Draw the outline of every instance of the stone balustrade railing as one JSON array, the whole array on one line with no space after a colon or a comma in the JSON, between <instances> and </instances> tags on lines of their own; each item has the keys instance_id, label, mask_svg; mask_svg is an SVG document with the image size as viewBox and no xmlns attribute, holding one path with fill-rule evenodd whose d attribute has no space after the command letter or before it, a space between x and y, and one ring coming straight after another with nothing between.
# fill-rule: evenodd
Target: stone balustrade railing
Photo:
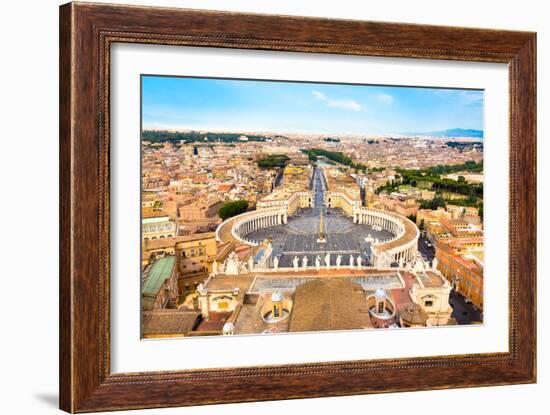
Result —
<instances>
[{"instance_id":1,"label":"stone balustrade railing","mask_svg":"<svg viewBox=\"0 0 550 415\"><path fill-rule=\"evenodd\" d=\"M363 223L373 226L377 226L392 233L394 237L379 243L373 245L373 252L379 256L387 256L388 260L397 262L402 261L410 261L415 257L417 250L417 244L419 236L419 231L415 224L407 218L397 214L383 210L367 208L359 208L354 211L353 223Z\"/></svg>"},{"instance_id":2,"label":"stone balustrade railing","mask_svg":"<svg viewBox=\"0 0 550 415\"><path fill-rule=\"evenodd\" d=\"M412 260L416 256L419 231L415 224L407 218L388 211L361 207L356 207L353 211L353 222L356 223L377 226L391 233L393 236L389 239L373 241L372 248L373 254L378 260L375 266L385 267L394 262L400 263ZM223 222L216 231L216 239L222 242L233 241L253 246L259 246L258 242L246 237L251 233L264 228L286 224L288 219L288 210L282 207L266 208L238 215Z\"/></svg>"}]
</instances>

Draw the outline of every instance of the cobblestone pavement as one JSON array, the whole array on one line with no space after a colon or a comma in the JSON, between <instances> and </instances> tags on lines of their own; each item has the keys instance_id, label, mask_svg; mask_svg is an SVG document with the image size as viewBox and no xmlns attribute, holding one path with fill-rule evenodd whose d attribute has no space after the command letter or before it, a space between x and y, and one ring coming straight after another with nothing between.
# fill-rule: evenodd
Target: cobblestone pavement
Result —
<instances>
[{"instance_id":1,"label":"cobblestone pavement","mask_svg":"<svg viewBox=\"0 0 550 415\"><path fill-rule=\"evenodd\" d=\"M471 303L466 302L465 298L459 294L453 289L450 295L449 302L453 310L451 316L457 320L458 324L462 325L465 324L470 324L476 322L483 322L483 313L479 310Z\"/></svg>"},{"instance_id":2,"label":"cobblestone pavement","mask_svg":"<svg viewBox=\"0 0 550 415\"><path fill-rule=\"evenodd\" d=\"M435 256L435 250L433 246L429 240L422 236L421 236L418 241L418 249L425 261L426 261L430 264L431 264Z\"/></svg>"}]
</instances>

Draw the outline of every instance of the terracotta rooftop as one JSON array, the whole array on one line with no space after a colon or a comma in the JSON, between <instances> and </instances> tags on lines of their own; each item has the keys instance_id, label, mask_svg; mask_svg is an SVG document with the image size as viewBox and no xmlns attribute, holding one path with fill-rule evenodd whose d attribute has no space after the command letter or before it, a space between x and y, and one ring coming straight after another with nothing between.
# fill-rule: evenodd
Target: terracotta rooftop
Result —
<instances>
[{"instance_id":1,"label":"terracotta rooftop","mask_svg":"<svg viewBox=\"0 0 550 415\"><path fill-rule=\"evenodd\" d=\"M411 302L410 291L416 279L414 275L408 272L401 272L401 276L404 283L404 287L400 289L394 289L390 290L390 294L393 301L397 310L401 309Z\"/></svg>"},{"instance_id":2,"label":"terracotta rooftop","mask_svg":"<svg viewBox=\"0 0 550 415\"><path fill-rule=\"evenodd\" d=\"M442 277L435 273L431 271L426 271L426 272L418 274L418 277L424 286L428 288L435 288L443 286L445 284L445 280Z\"/></svg>"},{"instance_id":3,"label":"terracotta rooftop","mask_svg":"<svg viewBox=\"0 0 550 415\"><path fill-rule=\"evenodd\" d=\"M238 288L243 292L247 292L253 281L254 277L251 273L250 275L241 275L227 276L223 275L214 277L209 280L206 286L209 290L232 290Z\"/></svg>"},{"instance_id":4,"label":"terracotta rooftop","mask_svg":"<svg viewBox=\"0 0 550 415\"><path fill-rule=\"evenodd\" d=\"M372 327L363 289L360 285L340 279L319 279L302 284L296 288L293 307L290 318L289 332L301 332L331 330L360 329Z\"/></svg>"},{"instance_id":5,"label":"terracotta rooftop","mask_svg":"<svg viewBox=\"0 0 550 415\"><path fill-rule=\"evenodd\" d=\"M289 317L283 319L277 322L269 323L263 320L261 311L266 301L270 301L271 293L265 293L267 294L260 295L256 304L243 304L236 320L235 330L235 334L263 333L264 331L273 332L288 332L289 321ZM286 298L289 298L287 294Z\"/></svg>"},{"instance_id":6,"label":"terracotta rooftop","mask_svg":"<svg viewBox=\"0 0 550 415\"><path fill-rule=\"evenodd\" d=\"M200 331L198 332L205 331L221 331L226 321L230 318L232 313L222 312L213 312L209 314L209 320L203 319L195 330Z\"/></svg>"},{"instance_id":7,"label":"terracotta rooftop","mask_svg":"<svg viewBox=\"0 0 550 415\"><path fill-rule=\"evenodd\" d=\"M405 323L411 325L425 325L428 318L427 314L423 311L419 305L414 303L408 303L400 312L400 316Z\"/></svg>"},{"instance_id":8,"label":"terracotta rooftop","mask_svg":"<svg viewBox=\"0 0 550 415\"><path fill-rule=\"evenodd\" d=\"M193 330L199 318L200 312L161 309L163 310L148 311L142 312L141 327L141 331L142 337L176 336L178 335L185 336L188 332Z\"/></svg>"},{"instance_id":9,"label":"terracotta rooftop","mask_svg":"<svg viewBox=\"0 0 550 415\"><path fill-rule=\"evenodd\" d=\"M439 238L441 239L440 243L445 243L451 246L457 246L471 244L483 244L484 242L484 237L482 236L476 236L474 237L454 237L446 240L445 238Z\"/></svg>"},{"instance_id":10,"label":"terracotta rooftop","mask_svg":"<svg viewBox=\"0 0 550 415\"><path fill-rule=\"evenodd\" d=\"M144 207L141 212L142 216L142 218L152 218L163 217L168 216L166 212L163 210L157 210L150 207Z\"/></svg>"},{"instance_id":11,"label":"terracotta rooftop","mask_svg":"<svg viewBox=\"0 0 550 415\"><path fill-rule=\"evenodd\" d=\"M466 257L463 255L458 254L456 255L452 255L453 260L454 260L460 264L464 267L474 272L476 272L482 274L483 272L483 268L474 259L470 259Z\"/></svg>"}]
</instances>

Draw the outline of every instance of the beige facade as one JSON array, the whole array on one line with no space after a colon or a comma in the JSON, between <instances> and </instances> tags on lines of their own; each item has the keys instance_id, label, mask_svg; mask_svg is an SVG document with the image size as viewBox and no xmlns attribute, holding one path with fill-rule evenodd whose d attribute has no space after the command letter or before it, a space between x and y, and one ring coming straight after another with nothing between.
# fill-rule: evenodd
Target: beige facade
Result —
<instances>
[{"instance_id":1,"label":"beige facade","mask_svg":"<svg viewBox=\"0 0 550 415\"><path fill-rule=\"evenodd\" d=\"M432 326L439 326L448 324L452 312L452 308L449 304L449 295L452 288L438 270L427 270L417 274L417 284L413 285L410 295L415 304L419 304L422 310L427 316L427 325Z\"/></svg>"},{"instance_id":2,"label":"beige facade","mask_svg":"<svg viewBox=\"0 0 550 415\"><path fill-rule=\"evenodd\" d=\"M436 242L436 258L438 262L438 269L455 289L459 293L474 304L477 308L483 310L483 238L467 238L460 240L444 240Z\"/></svg>"},{"instance_id":3,"label":"beige facade","mask_svg":"<svg viewBox=\"0 0 550 415\"><path fill-rule=\"evenodd\" d=\"M259 201L256 206L257 210L261 210L277 208L284 209L288 215L294 214L298 209L311 207L313 202L313 193L308 191L304 191L292 193L284 189L280 189L275 191L267 197L264 198Z\"/></svg>"},{"instance_id":4,"label":"beige facade","mask_svg":"<svg viewBox=\"0 0 550 415\"><path fill-rule=\"evenodd\" d=\"M211 219L215 219L222 205L221 199L217 198L207 200L189 204L188 205L180 206L179 211L179 219L185 221L190 222L199 221L203 221Z\"/></svg>"},{"instance_id":5,"label":"beige facade","mask_svg":"<svg viewBox=\"0 0 550 415\"><path fill-rule=\"evenodd\" d=\"M340 208L349 216L353 216L354 210L362 205L361 200L360 189L357 183L352 177L341 172L337 169L329 168L323 168L322 171L324 180L326 184L327 190L325 193L325 206L332 208Z\"/></svg>"},{"instance_id":6,"label":"beige facade","mask_svg":"<svg viewBox=\"0 0 550 415\"><path fill-rule=\"evenodd\" d=\"M285 209L288 215L292 215L300 208L304 208L311 207L313 202L313 193L308 190L310 177L312 173L311 168L307 167L289 165L283 170L282 185L269 194L258 201L256 206L257 210L279 208Z\"/></svg>"},{"instance_id":7,"label":"beige facade","mask_svg":"<svg viewBox=\"0 0 550 415\"><path fill-rule=\"evenodd\" d=\"M180 294L184 295L188 292L193 291L208 275L212 270L212 265L216 258L217 252L217 246L215 238L215 233L198 234L187 236L182 236L151 241L146 241L143 246L142 259L142 265L144 267L156 260L168 256L173 256L177 259L176 264L177 277Z\"/></svg>"},{"instance_id":8,"label":"beige facade","mask_svg":"<svg viewBox=\"0 0 550 415\"><path fill-rule=\"evenodd\" d=\"M410 269L376 270L343 269L318 271L311 269L281 272L259 271L247 272L237 275L222 273L210 277L197 288L196 310L200 311L204 321L211 321L203 328L220 332L226 335L277 332L387 328L388 327L437 326L451 323L451 308L449 304L450 285L437 270L429 267L420 257ZM281 286L285 287L284 291L279 290Z\"/></svg>"},{"instance_id":9,"label":"beige facade","mask_svg":"<svg viewBox=\"0 0 550 415\"><path fill-rule=\"evenodd\" d=\"M143 218L142 221L142 241L157 240L157 239L170 238L174 237L177 233L177 229L175 221L171 220L168 216L159 216L161 217Z\"/></svg>"},{"instance_id":10,"label":"beige facade","mask_svg":"<svg viewBox=\"0 0 550 415\"><path fill-rule=\"evenodd\" d=\"M343 211L349 216L353 216L354 209L361 207L361 202L360 198L356 199L351 197L345 192L333 191L327 191L325 194L325 203L327 207L334 208L339 208Z\"/></svg>"}]
</instances>

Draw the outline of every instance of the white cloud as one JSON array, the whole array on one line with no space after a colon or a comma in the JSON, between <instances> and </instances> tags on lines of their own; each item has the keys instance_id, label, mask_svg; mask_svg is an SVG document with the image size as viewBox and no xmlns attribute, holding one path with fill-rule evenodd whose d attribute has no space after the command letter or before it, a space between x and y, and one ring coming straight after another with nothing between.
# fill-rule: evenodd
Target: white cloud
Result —
<instances>
[{"instance_id":1,"label":"white cloud","mask_svg":"<svg viewBox=\"0 0 550 415\"><path fill-rule=\"evenodd\" d=\"M461 99L463 104L468 105L472 105L481 104L483 101L483 93L482 93L478 91L461 91L460 94Z\"/></svg>"},{"instance_id":2,"label":"white cloud","mask_svg":"<svg viewBox=\"0 0 550 415\"><path fill-rule=\"evenodd\" d=\"M322 93L318 91L312 91L312 93L317 99L321 100L325 100L327 99L325 95Z\"/></svg>"},{"instance_id":3,"label":"white cloud","mask_svg":"<svg viewBox=\"0 0 550 415\"><path fill-rule=\"evenodd\" d=\"M459 104L467 106L474 106L479 105L483 103L483 92L476 90L468 90L446 89L435 89L431 91L435 95L443 98L450 99Z\"/></svg>"},{"instance_id":4,"label":"white cloud","mask_svg":"<svg viewBox=\"0 0 550 415\"><path fill-rule=\"evenodd\" d=\"M317 91L311 91L315 98L325 103L329 107L355 111L361 111L361 105L355 101L350 99L344 99L342 100L338 99L334 99L327 97L324 93Z\"/></svg>"},{"instance_id":5,"label":"white cloud","mask_svg":"<svg viewBox=\"0 0 550 415\"><path fill-rule=\"evenodd\" d=\"M394 100L394 97L391 95L384 93L379 93L377 96L378 101L384 104L390 105L393 104Z\"/></svg>"}]
</instances>

